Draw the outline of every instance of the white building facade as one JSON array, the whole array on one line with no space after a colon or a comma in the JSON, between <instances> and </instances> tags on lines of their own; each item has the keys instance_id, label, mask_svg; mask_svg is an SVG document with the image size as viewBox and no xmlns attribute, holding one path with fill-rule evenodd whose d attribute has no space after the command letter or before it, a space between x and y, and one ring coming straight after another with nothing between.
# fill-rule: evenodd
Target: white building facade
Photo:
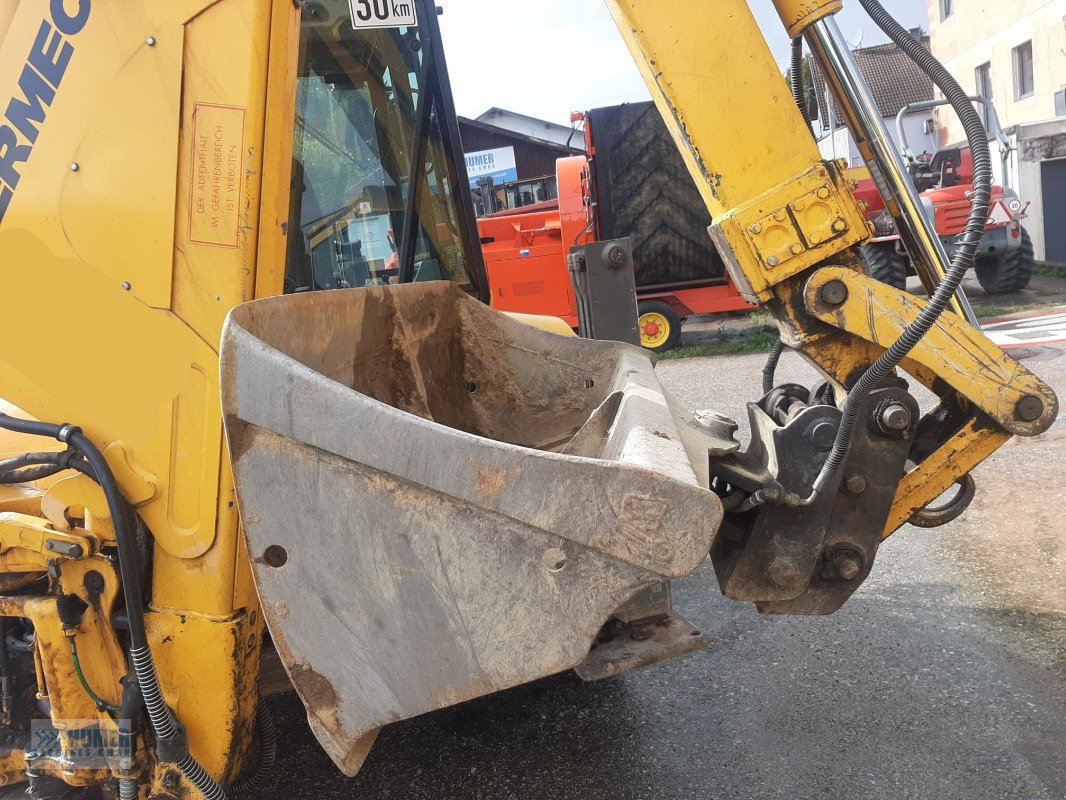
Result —
<instances>
[{"instance_id":1,"label":"white building facade","mask_svg":"<svg viewBox=\"0 0 1066 800\"><path fill-rule=\"evenodd\" d=\"M1014 147L1007 176L996 176L1011 183L1023 199L1031 203L1026 226L1032 236L1038 259L1066 264L1066 0L929 0L931 50L969 92L991 99ZM958 144L965 139L961 126L949 109L938 112L942 145Z\"/></svg>"}]
</instances>

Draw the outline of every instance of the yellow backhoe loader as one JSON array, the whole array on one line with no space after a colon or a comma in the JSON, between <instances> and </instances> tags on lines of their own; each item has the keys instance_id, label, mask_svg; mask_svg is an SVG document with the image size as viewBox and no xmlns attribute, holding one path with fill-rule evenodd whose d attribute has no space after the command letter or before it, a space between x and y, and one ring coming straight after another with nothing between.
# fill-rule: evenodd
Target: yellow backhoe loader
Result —
<instances>
[{"instance_id":1,"label":"yellow backhoe loader","mask_svg":"<svg viewBox=\"0 0 1066 800\"><path fill-rule=\"evenodd\" d=\"M752 388L749 444L740 444L737 422L712 411L684 409L661 389L650 356L634 346L561 336L491 310L435 10L428 0L0 0L0 317L2 321L0 447L0 783L27 782L32 797L212 798L252 796L271 759L270 721L257 712L262 674L284 672L304 701L312 728L341 771L357 773L381 726L568 669L593 680L701 649L707 638L670 608L670 583L711 558L723 593L772 614L831 614L870 574L880 543L910 521L931 527L958 516L976 491L970 472L1010 438L1045 432L1059 411L1053 392L981 335L958 288L984 228L992 163L965 93L873 0L861 0L884 30L914 56L960 110L974 143L974 214L951 263L929 225L833 18L842 0L775 0L786 30L814 53L932 297L927 303L866 278L856 251L871 235L842 163L823 161L745 1L607 0L713 216L711 235L742 292L775 314L783 343L822 372L818 387L775 384ZM923 413L911 387L937 396Z\"/></svg>"}]
</instances>

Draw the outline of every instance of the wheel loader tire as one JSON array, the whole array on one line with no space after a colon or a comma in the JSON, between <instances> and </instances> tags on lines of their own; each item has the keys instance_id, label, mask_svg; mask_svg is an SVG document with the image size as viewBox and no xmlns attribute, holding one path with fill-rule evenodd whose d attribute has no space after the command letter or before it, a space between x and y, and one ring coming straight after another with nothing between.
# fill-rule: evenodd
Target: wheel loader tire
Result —
<instances>
[{"instance_id":1,"label":"wheel loader tire","mask_svg":"<svg viewBox=\"0 0 1066 800\"><path fill-rule=\"evenodd\" d=\"M873 244L862 247L862 257L866 266L867 274L872 278L895 288L905 291L907 280L907 262L896 252L894 244Z\"/></svg>"},{"instance_id":2,"label":"wheel loader tire","mask_svg":"<svg viewBox=\"0 0 1066 800\"><path fill-rule=\"evenodd\" d=\"M661 353L674 349L680 341L682 324L678 315L670 305L661 301L646 301L639 304L638 311L638 324L642 347L656 353Z\"/></svg>"},{"instance_id":3,"label":"wheel loader tire","mask_svg":"<svg viewBox=\"0 0 1066 800\"><path fill-rule=\"evenodd\" d=\"M1020 246L998 260L980 262L976 265L975 270L979 283L988 294L995 295L1014 293L1025 289L1031 281L1035 264L1035 252L1031 238L1026 229L1022 228Z\"/></svg>"}]
</instances>

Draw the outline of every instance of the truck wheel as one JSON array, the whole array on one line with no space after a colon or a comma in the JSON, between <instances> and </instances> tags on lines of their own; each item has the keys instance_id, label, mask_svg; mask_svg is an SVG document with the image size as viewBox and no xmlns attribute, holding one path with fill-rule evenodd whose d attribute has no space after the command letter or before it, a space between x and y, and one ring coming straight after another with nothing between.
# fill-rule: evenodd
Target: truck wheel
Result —
<instances>
[{"instance_id":1,"label":"truck wheel","mask_svg":"<svg viewBox=\"0 0 1066 800\"><path fill-rule=\"evenodd\" d=\"M647 301L639 304L638 311L639 318L638 322L642 346L652 352L661 353L672 349L677 346L681 335L681 321L677 314L669 304L659 301Z\"/></svg>"},{"instance_id":2,"label":"truck wheel","mask_svg":"<svg viewBox=\"0 0 1066 800\"><path fill-rule=\"evenodd\" d=\"M901 290L906 291L907 273L907 266L905 260L897 253L894 244L873 244L862 247L862 257L866 267L867 273L871 278Z\"/></svg>"},{"instance_id":3,"label":"truck wheel","mask_svg":"<svg viewBox=\"0 0 1066 800\"><path fill-rule=\"evenodd\" d=\"M994 295L1013 293L1025 289L1031 281L1035 264L1035 253L1031 237L1023 226L1021 230L1021 242L1018 248L997 260L979 261L974 269L981 287L989 294Z\"/></svg>"}]
</instances>

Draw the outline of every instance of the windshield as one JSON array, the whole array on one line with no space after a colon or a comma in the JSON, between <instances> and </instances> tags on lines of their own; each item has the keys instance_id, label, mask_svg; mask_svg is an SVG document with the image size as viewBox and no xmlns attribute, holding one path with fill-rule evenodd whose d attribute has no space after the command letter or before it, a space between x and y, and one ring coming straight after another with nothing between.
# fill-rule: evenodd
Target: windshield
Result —
<instances>
[{"instance_id":1,"label":"windshield","mask_svg":"<svg viewBox=\"0 0 1066 800\"><path fill-rule=\"evenodd\" d=\"M296 113L285 288L287 293L380 285L409 281L452 280L472 292L479 291L480 250L469 231L463 199L455 194L467 183L458 173L447 115L452 113L448 94L440 87L442 56L427 39L430 26L354 30L347 0L317 0L303 4L296 98Z\"/></svg>"}]
</instances>

